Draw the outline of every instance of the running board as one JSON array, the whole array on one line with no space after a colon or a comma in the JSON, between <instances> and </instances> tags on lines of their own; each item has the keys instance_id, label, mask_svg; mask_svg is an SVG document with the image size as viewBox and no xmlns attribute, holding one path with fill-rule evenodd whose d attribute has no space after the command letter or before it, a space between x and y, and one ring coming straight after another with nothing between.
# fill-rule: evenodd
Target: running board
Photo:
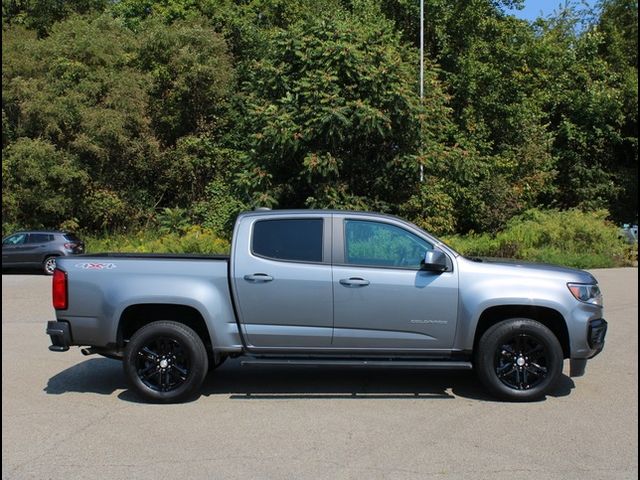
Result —
<instances>
[{"instance_id":1,"label":"running board","mask_svg":"<svg viewBox=\"0 0 640 480\"><path fill-rule=\"evenodd\" d=\"M472 362L461 361L433 360L364 360L342 359L296 359L262 358L253 358L241 361L241 366L314 366L318 367L325 366L353 367L414 368L428 370L472 370Z\"/></svg>"}]
</instances>

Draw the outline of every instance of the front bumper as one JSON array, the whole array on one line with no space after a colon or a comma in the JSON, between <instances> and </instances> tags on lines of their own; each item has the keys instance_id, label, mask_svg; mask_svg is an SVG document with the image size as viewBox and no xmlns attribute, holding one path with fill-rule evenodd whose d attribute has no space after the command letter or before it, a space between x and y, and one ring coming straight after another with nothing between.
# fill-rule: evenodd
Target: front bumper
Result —
<instances>
[{"instance_id":1,"label":"front bumper","mask_svg":"<svg viewBox=\"0 0 640 480\"><path fill-rule=\"evenodd\" d=\"M49 350L61 352L68 351L72 341L70 326L68 322L48 321L47 324L46 334L49 335L52 343L49 347Z\"/></svg>"},{"instance_id":2,"label":"front bumper","mask_svg":"<svg viewBox=\"0 0 640 480\"><path fill-rule=\"evenodd\" d=\"M607 333L608 323L603 319L596 320L589 321L588 334L588 343L591 348L596 351L588 358L593 358L603 350L605 341L606 331Z\"/></svg>"},{"instance_id":3,"label":"front bumper","mask_svg":"<svg viewBox=\"0 0 640 480\"><path fill-rule=\"evenodd\" d=\"M587 358L574 358L570 359L570 377L578 377L584 375L586 367L587 360L592 358L599 354L604 349L605 337L607 332L608 324L605 319L597 319L589 322L588 329L587 341L590 348L593 349L593 353Z\"/></svg>"}]
</instances>

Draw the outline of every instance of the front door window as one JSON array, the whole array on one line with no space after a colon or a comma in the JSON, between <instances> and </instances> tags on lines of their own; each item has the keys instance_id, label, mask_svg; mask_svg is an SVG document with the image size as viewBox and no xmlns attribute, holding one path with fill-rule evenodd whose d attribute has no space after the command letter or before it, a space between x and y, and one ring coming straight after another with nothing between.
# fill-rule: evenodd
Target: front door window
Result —
<instances>
[{"instance_id":1,"label":"front door window","mask_svg":"<svg viewBox=\"0 0 640 480\"><path fill-rule=\"evenodd\" d=\"M351 265L378 267L392 267L418 270L426 252L434 248L430 243L403 229L389 224L368 221L354 220L345 220L345 263Z\"/></svg>"},{"instance_id":2,"label":"front door window","mask_svg":"<svg viewBox=\"0 0 640 480\"><path fill-rule=\"evenodd\" d=\"M19 245L24 244L27 236L26 234L16 234L6 238L3 242L3 246L10 246Z\"/></svg>"}]
</instances>

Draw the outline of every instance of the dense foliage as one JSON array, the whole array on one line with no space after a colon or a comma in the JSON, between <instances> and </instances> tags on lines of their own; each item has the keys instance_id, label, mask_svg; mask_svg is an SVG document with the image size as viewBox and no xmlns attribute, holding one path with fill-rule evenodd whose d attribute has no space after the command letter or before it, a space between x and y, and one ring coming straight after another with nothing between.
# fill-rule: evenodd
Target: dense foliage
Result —
<instances>
[{"instance_id":1,"label":"dense foliage","mask_svg":"<svg viewBox=\"0 0 640 480\"><path fill-rule=\"evenodd\" d=\"M185 231L191 224L224 238L229 235L236 212L256 206L368 209L398 214L437 234L495 233L512 227L514 219L533 208L564 210L574 208L618 223L637 220L638 129L637 0L603 0L593 12L568 5L552 16L528 23L505 12L520 0L427 1L424 100L418 96L418 1L409 0L72 0L3 0L2 86L3 232L18 227L57 227L63 224L95 234L145 228Z\"/></svg>"},{"instance_id":2,"label":"dense foliage","mask_svg":"<svg viewBox=\"0 0 640 480\"><path fill-rule=\"evenodd\" d=\"M495 234L474 234L446 236L442 239L462 254L472 257L487 257L499 259L516 258L527 261L557 264L579 268L596 268L637 265L637 247L626 243L621 237L621 231L606 219L607 211L584 212L574 209L564 211L531 209L509 221L505 229ZM84 238L89 253L110 251L151 253L156 252L216 254L228 254L230 250L229 240L219 239L214 230L186 224L180 210L165 210L159 214L159 223L157 227L132 232L101 235L89 235ZM420 258L421 247L405 238L394 236L396 242L392 250L376 248L383 244L389 245L389 229L372 229L368 224L350 229L350 254L356 257L365 252L368 258L376 258L383 262L387 259L402 256L409 265Z\"/></svg>"},{"instance_id":3,"label":"dense foliage","mask_svg":"<svg viewBox=\"0 0 640 480\"><path fill-rule=\"evenodd\" d=\"M580 268L599 268L634 264L637 260L637 248L623 242L620 237L620 230L614 225L606 221L607 212L602 210L587 213L574 209L563 211L548 210L544 211L532 209L510 220L504 230L494 235L485 234L447 237L446 242L460 252L468 256L524 259L530 261L565 265Z\"/></svg>"},{"instance_id":4,"label":"dense foliage","mask_svg":"<svg viewBox=\"0 0 640 480\"><path fill-rule=\"evenodd\" d=\"M165 230L161 231L149 230L140 231L132 234L117 233L106 236L90 236L85 239L87 251L91 253L104 252L162 253L173 253L180 254L189 253L212 254L228 254L230 249L229 242L216 236L211 230L195 226L191 226L186 228L170 231Z\"/></svg>"}]
</instances>

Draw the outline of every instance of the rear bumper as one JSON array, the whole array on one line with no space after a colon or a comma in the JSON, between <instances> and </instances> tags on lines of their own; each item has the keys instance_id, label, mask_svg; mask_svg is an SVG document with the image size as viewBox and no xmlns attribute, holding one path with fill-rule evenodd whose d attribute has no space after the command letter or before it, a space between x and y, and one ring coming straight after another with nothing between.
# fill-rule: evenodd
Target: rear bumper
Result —
<instances>
[{"instance_id":1,"label":"rear bumper","mask_svg":"<svg viewBox=\"0 0 640 480\"><path fill-rule=\"evenodd\" d=\"M70 326L68 322L48 321L47 324L46 334L49 335L52 343L49 347L49 350L61 352L68 351L72 340Z\"/></svg>"}]
</instances>

